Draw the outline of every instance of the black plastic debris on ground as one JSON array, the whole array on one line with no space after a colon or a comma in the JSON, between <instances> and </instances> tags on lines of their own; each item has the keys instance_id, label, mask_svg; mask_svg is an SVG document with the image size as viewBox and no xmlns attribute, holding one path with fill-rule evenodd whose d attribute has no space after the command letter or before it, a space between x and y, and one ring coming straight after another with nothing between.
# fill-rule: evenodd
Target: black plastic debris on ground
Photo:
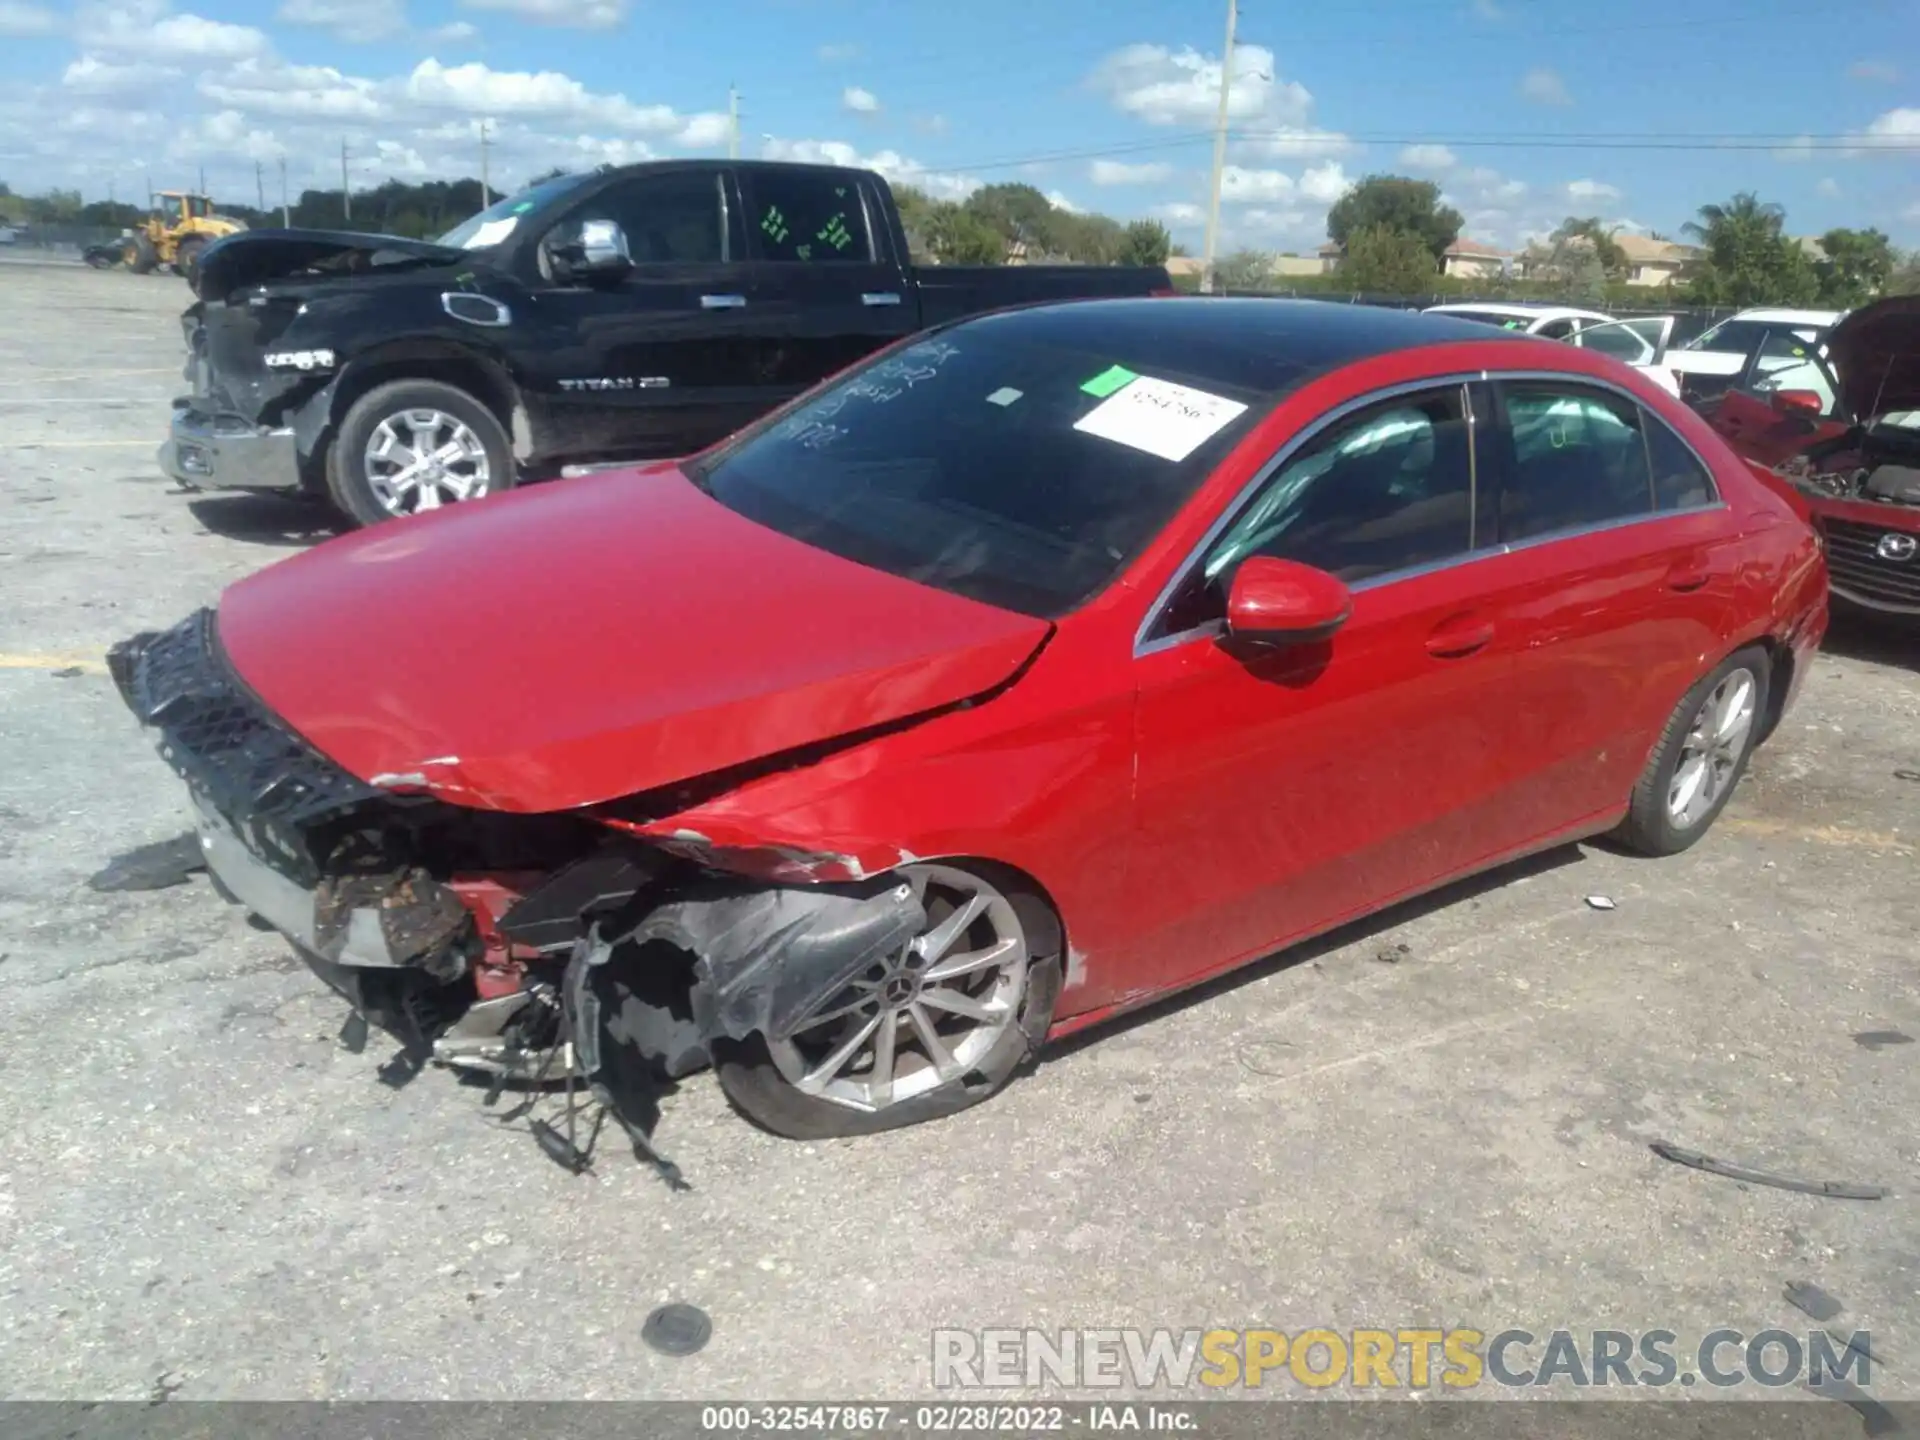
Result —
<instances>
[{"instance_id":1,"label":"black plastic debris on ground","mask_svg":"<svg viewBox=\"0 0 1920 1440\"><path fill-rule=\"evenodd\" d=\"M1821 1323L1837 1318L1845 1308L1837 1299L1817 1285L1807 1282L1795 1281L1785 1287L1784 1296L1788 1302Z\"/></svg>"},{"instance_id":2,"label":"black plastic debris on ground","mask_svg":"<svg viewBox=\"0 0 1920 1440\"><path fill-rule=\"evenodd\" d=\"M87 881L89 887L99 892L133 892L157 890L186 883L192 875L206 869L205 858L197 835L189 832L174 838L137 847L118 856Z\"/></svg>"},{"instance_id":3,"label":"black plastic debris on ground","mask_svg":"<svg viewBox=\"0 0 1920 1440\"><path fill-rule=\"evenodd\" d=\"M1856 1044L1871 1051L1877 1051L1896 1046L1914 1043L1914 1038L1902 1032L1888 1030L1856 1033L1852 1038Z\"/></svg>"},{"instance_id":4,"label":"black plastic debris on ground","mask_svg":"<svg viewBox=\"0 0 1920 1440\"><path fill-rule=\"evenodd\" d=\"M660 1353L677 1356L690 1355L702 1349L712 1336L712 1322L706 1313L698 1307L682 1303L669 1303L656 1308L646 1317L641 1330L642 1340Z\"/></svg>"},{"instance_id":5,"label":"black plastic debris on ground","mask_svg":"<svg viewBox=\"0 0 1920 1440\"><path fill-rule=\"evenodd\" d=\"M1874 1201L1886 1198L1890 1192L1882 1186L1839 1180L1808 1180L1755 1169L1677 1146L1665 1141L1654 1141L1649 1148L1658 1156L1678 1164L1745 1183L1838 1199Z\"/></svg>"}]
</instances>

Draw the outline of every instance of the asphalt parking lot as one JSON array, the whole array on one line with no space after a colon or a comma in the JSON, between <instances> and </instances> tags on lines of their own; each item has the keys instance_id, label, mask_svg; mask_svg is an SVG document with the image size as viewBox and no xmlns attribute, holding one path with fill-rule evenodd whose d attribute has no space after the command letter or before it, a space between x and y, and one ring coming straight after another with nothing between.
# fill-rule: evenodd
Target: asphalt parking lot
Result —
<instances>
[{"instance_id":1,"label":"asphalt parking lot","mask_svg":"<svg viewBox=\"0 0 1920 1440\"><path fill-rule=\"evenodd\" d=\"M222 586L327 534L326 513L273 498L174 493L152 458L181 367L179 280L5 261L0 268L0 1396L15 1398L849 1398L927 1394L936 1327L1408 1327L1808 1330L1781 1287L1811 1280L1845 1303L1837 1329L1872 1331L1879 1395L1920 1399L1920 1046L1872 1035L1920 1036L1920 781L1920 684L1920 645L1866 628L1842 628L1715 834L1684 857L1653 863L1583 846L1458 889L1069 1045L993 1104L940 1124L863 1141L797 1145L736 1119L705 1075L670 1098L658 1138L693 1183L679 1194L607 1145L595 1175L570 1179L446 1071L391 1090L375 1078L390 1050L340 1048L341 1004L201 881L153 893L96 894L84 882L116 853L181 831L180 787L138 735L99 663L108 643L211 602ZM1653 1139L1796 1175L1880 1183L1890 1198L1853 1202L1740 1184L1656 1159ZM640 1319L668 1298L707 1309L714 1337L698 1355L671 1359L642 1344Z\"/></svg>"}]
</instances>

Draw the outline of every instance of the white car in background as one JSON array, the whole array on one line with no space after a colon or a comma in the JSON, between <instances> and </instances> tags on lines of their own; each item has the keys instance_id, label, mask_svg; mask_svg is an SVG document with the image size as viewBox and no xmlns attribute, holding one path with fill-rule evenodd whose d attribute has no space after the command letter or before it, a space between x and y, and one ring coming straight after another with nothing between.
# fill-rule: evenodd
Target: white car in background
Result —
<instances>
[{"instance_id":1,"label":"white car in background","mask_svg":"<svg viewBox=\"0 0 1920 1440\"><path fill-rule=\"evenodd\" d=\"M1762 368L1777 368L1790 360L1793 346L1815 346L1846 312L1823 310L1756 308L1738 312L1667 354L1665 363L1681 382L1683 396L1690 401L1716 396L1738 382L1755 356L1764 356L1773 363Z\"/></svg>"},{"instance_id":2,"label":"white car in background","mask_svg":"<svg viewBox=\"0 0 1920 1440\"><path fill-rule=\"evenodd\" d=\"M1671 315L1617 319L1596 311L1542 304L1490 303L1445 304L1428 307L1425 313L1442 314L1497 326L1504 329L1561 341L1609 355L1634 367L1670 394L1680 396L1680 383L1669 366L1667 346L1675 321Z\"/></svg>"}]
</instances>

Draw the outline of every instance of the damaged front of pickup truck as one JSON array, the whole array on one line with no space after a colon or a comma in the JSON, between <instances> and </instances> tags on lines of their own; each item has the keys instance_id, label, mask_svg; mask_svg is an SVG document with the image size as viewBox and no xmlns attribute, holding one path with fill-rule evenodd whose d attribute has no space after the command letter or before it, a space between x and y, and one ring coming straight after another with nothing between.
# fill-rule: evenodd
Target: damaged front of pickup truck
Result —
<instances>
[{"instance_id":1,"label":"damaged front of pickup truck","mask_svg":"<svg viewBox=\"0 0 1920 1440\"><path fill-rule=\"evenodd\" d=\"M269 922L351 1006L350 1034L378 1025L402 1045L384 1076L408 1078L430 1060L509 1083L577 1081L610 1106L640 1143L652 1130L660 1087L711 1064L739 1109L774 1132L809 1138L885 1129L960 1109L1005 1084L1046 1032L1060 985L1061 930L1044 903L994 866L923 862L889 835L809 845L791 832L767 839L695 829L698 802L981 703L1011 684L1046 643L1052 626L858 566L749 523L709 498L672 467L592 477L551 496L522 496L336 542L241 581L213 609L115 646L109 664L123 698L184 782L211 881L224 897ZM869 617L852 632L820 621L831 613ZM635 574L648 576L644 609L631 596ZM546 540L528 544L530 503Z\"/></svg>"}]
</instances>

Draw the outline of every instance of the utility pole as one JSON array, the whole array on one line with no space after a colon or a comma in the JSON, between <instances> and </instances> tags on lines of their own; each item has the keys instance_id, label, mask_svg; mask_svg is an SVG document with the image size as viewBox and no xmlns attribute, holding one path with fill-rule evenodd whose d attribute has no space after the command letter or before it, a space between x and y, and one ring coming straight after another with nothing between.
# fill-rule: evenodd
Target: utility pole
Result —
<instances>
[{"instance_id":1,"label":"utility pole","mask_svg":"<svg viewBox=\"0 0 1920 1440\"><path fill-rule=\"evenodd\" d=\"M485 119L481 119L479 127L480 162L482 193L482 210L488 208L491 204L489 176L489 135L488 128L489 122Z\"/></svg>"},{"instance_id":2,"label":"utility pole","mask_svg":"<svg viewBox=\"0 0 1920 1440\"><path fill-rule=\"evenodd\" d=\"M257 209L263 213L266 209L264 197L264 171L262 162L256 160L256 171Z\"/></svg>"},{"instance_id":3,"label":"utility pole","mask_svg":"<svg viewBox=\"0 0 1920 1440\"><path fill-rule=\"evenodd\" d=\"M740 122L739 93L736 87L729 87L729 159L737 159L739 155L740 133Z\"/></svg>"},{"instance_id":4,"label":"utility pole","mask_svg":"<svg viewBox=\"0 0 1920 1440\"><path fill-rule=\"evenodd\" d=\"M350 224L351 214L350 183L348 165L348 147L344 138L341 145L341 169L343 185L343 219Z\"/></svg>"},{"instance_id":5,"label":"utility pole","mask_svg":"<svg viewBox=\"0 0 1920 1440\"><path fill-rule=\"evenodd\" d=\"M1228 0L1226 36L1222 57L1222 70L1210 186L1209 206L1205 234L1201 287L1202 293L1213 294L1215 282L1214 274L1222 181L1226 147L1237 8L1237 0Z\"/></svg>"},{"instance_id":6,"label":"utility pole","mask_svg":"<svg viewBox=\"0 0 1920 1440\"><path fill-rule=\"evenodd\" d=\"M279 172L282 218L282 228L291 228L290 221L290 210L288 200L287 169L286 161L283 155L279 161Z\"/></svg>"},{"instance_id":7,"label":"utility pole","mask_svg":"<svg viewBox=\"0 0 1920 1440\"><path fill-rule=\"evenodd\" d=\"M199 182L198 193L202 196L208 195L207 189L204 163L199 168L198 174Z\"/></svg>"}]
</instances>

